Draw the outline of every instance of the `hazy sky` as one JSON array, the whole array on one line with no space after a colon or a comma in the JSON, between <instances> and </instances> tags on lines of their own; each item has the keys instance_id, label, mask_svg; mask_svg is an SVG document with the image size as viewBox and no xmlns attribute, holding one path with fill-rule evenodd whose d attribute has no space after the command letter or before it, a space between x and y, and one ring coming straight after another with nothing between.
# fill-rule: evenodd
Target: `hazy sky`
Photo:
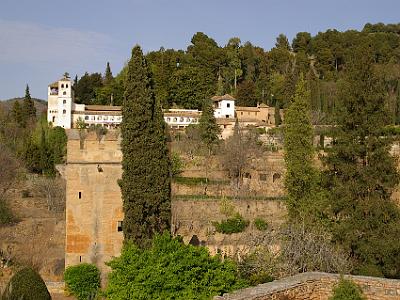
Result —
<instances>
[{"instance_id":1,"label":"hazy sky","mask_svg":"<svg viewBox=\"0 0 400 300\"><path fill-rule=\"evenodd\" d=\"M222 46L232 37L239 36L243 43L249 41L268 50L274 45L276 37L281 33L287 34L290 42L297 32L304 31L314 34L334 28L343 31L349 29L361 30L365 23L399 23L400 0L337 0L333 1L315 0L241 0L201 0L195 1L185 0L71 0L67 1L47 0L0 0L0 100L24 95L25 84L30 84L31 96L46 99L47 85L61 77L64 72L80 76L85 72L104 72L106 61L110 62L113 73L117 74L130 55L131 48L136 44L142 45L144 51L157 50L162 46L166 48L186 49L194 33L201 31L214 39Z\"/></svg>"}]
</instances>

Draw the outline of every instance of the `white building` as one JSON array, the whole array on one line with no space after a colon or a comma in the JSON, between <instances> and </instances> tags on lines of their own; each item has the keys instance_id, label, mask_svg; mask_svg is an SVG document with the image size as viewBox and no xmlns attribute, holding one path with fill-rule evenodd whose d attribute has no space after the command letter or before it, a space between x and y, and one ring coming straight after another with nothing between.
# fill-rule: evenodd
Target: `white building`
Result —
<instances>
[{"instance_id":1,"label":"white building","mask_svg":"<svg viewBox=\"0 0 400 300\"><path fill-rule=\"evenodd\" d=\"M122 120L122 112L120 106L93 105L78 104L74 103L74 95L72 87L72 82L66 74L62 79L53 83L48 86L48 122L66 129L76 127L77 121L81 119L87 126L96 125L100 125L109 128L114 128L119 126ZM197 124L201 115L201 111L197 110L179 109L169 109L164 111L164 121L172 128L179 129L183 129L192 124ZM217 119L224 119L224 124L229 121L234 125L235 111L235 99L231 96L227 94L223 96L215 96L212 98L214 105L214 115ZM224 125L224 129L228 126Z\"/></svg>"},{"instance_id":2,"label":"white building","mask_svg":"<svg viewBox=\"0 0 400 300\"><path fill-rule=\"evenodd\" d=\"M55 126L59 126L67 129L71 128L72 120L72 112L74 109L73 97L72 82L66 75L65 77L58 81L53 83L48 86L48 104L47 119Z\"/></svg>"},{"instance_id":3,"label":"white building","mask_svg":"<svg viewBox=\"0 0 400 300\"><path fill-rule=\"evenodd\" d=\"M222 96L215 96L211 98L213 100L214 104L214 114L215 118L235 118L235 98L234 98L228 94L226 94Z\"/></svg>"}]
</instances>

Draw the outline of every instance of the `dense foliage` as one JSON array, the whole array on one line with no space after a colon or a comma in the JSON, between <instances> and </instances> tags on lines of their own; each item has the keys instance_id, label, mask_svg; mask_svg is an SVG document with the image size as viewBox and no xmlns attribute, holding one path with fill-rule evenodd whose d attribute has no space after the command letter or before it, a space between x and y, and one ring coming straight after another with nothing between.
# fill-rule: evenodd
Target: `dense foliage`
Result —
<instances>
[{"instance_id":1,"label":"dense foliage","mask_svg":"<svg viewBox=\"0 0 400 300\"><path fill-rule=\"evenodd\" d=\"M231 38L224 46L219 46L212 38L201 32L195 33L185 51L161 48L157 51L151 51L146 56L154 85L154 93L157 100L166 108L175 106L190 108L201 108L203 100L217 94L221 95L229 93L237 97L238 105L253 106L258 102L263 102L278 109L287 107L295 91L295 86L300 73L303 73L310 86L311 101L310 106L313 113L313 122L326 124L332 121L332 115L337 104L338 81L347 71L346 66L349 62L354 48L361 42L367 42L371 45L377 74L383 78L387 94L385 100L392 123L400 123L400 63L400 36L397 29L399 24L387 24L366 24L362 31L349 30L344 32L331 29L313 36L306 32L299 32L290 44L285 35L279 34L274 48L267 51L248 42L242 43L238 37ZM89 93L82 93L80 88L76 90L76 95L81 98L85 95L90 94L90 103L109 104L112 93L115 104L120 105L123 101L123 83L127 68L126 66L113 80L106 80L106 75L100 80L100 74L86 74L76 82L80 85L87 85ZM97 77L91 81L86 77ZM278 119L280 114L274 114Z\"/></svg>"},{"instance_id":2,"label":"dense foliage","mask_svg":"<svg viewBox=\"0 0 400 300\"><path fill-rule=\"evenodd\" d=\"M350 280L344 279L342 277L338 284L333 290L333 296L328 299L331 300L364 300L366 299L363 295L361 290L360 287Z\"/></svg>"},{"instance_id":3,"label":"dense foliage","mask_svg":"<svg viewBox=\"0 0 400 300\"><path fill-rule=\"evenodd\" d=\"M126 88L124 96L124 105L122 109L123 122L121 126L123 159L122 164L123 174L120 183L122 193L124 216L123 232L125 240L131 240L141 247L147 246L154 234L169 229L170 219L170 207L171 181L170 177L171 167L168 150L166 143L165 124L160 105L155 99L152 91L148 68L145 59L139 46L135 46L132 51L132 57L128 64L128 70L126 78Z\"/></svg>"},{"instance_id":4,"label":"dense foliage","mask_svg":"<svg viewBox=\"0 0 400 300\"><path fill-rule=\"evenodd\" d=\"M98 293L100 286L100 272L96 266L91 264L84 263L79 265L71 266L67 267L64 274L64 279L66 286L67 290L79 300L83 300L94 299Z\"/></svg>"},{"instance_id":5,"label":"dense foliage","mask_svg":"<svg viewBox=\"0 0 400 300\"><path fill-rule=\"evenodd\" d=\"M335 119L337 124L331 134L334 140L332 148L327 149L327 155L325 159L325 188L329 190L330 202L330 229L333 234L334 241L342 245L357 262L355 272L365 275L393 277L400 278L400 269L398 263L400 259L400 242L398 238L400 231L400 210L391 199L392 192L399 182L399 176L396 166L395 159L389 152L392 142L391 136L382 136L383 128L391 122L385 104L385 89L383 80L376 75L373 70L375 57L372 46L367 43L361 43L355 50L347 68L347 73L340 84L339 103Z\"/></svg>"},{"instance_id":6,"label":"dense foliage","mask_svg":"<svg viewBox=\"0 0 400 300\"><path fill-rule=\"evenodd\" d=\"M1 300L13 300L17 299L28 300L35 300L39 299L44 300L50 300L51 297L43 280L35 271L30 268L24 268L19 271L11 278L4 291Z\"/></svg>"},{"instance_id":7,"label":"dense foliage","mask_svg":"<svg viewBox=\"0 0 400 300\"><path fill-rule=\"evenodd\" d=\"M166 233L162 235L156 235L149 249L143 250L129 242L124 245L121 255L107 264L112 268L106 293L106 298L112 300L135 299L139 300L150 299L161 299L165 300L172 299L210 299L214 296L245 286L245 282L238 279L235 264L229 260L222 261L219 256L210 256L206 248L186 245L178 238L172 238Z\"/></svg>"}]
</instances>

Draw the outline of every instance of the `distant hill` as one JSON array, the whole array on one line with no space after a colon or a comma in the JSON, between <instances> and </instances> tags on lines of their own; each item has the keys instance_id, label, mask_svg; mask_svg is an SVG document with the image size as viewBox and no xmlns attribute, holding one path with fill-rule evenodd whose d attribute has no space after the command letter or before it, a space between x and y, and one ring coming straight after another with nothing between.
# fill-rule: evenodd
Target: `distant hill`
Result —
<instances>
[{"instance_id":1,"label":"distant hill","mask_svg":"<svg viewBox=\"0 0 400 300\"><path fill-rule=\"evenodd\" d=\"M47 101L43 100L44 99L33 98L32 99L34 102L38 116L40 116L42 113L47 111ZM0 107L6 111L7 112L11 110L13 106L15 101L21 102L19 103L22 104L23 99L22 97L20 98L14 98L2 101L0 101Z\"/></svg>"}]
</instances>

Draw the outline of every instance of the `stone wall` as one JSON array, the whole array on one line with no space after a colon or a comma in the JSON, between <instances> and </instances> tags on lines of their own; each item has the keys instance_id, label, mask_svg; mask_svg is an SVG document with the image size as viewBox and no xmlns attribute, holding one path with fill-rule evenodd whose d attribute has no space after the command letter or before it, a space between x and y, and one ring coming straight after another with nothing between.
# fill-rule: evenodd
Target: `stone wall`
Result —
<instances>
[{"instance_id":1,"label":"stone wall","mask_svg":"<svg viewBox=\"0 0 400 300\"><path fill-rule=\"evenodd\" d=\"M182 236L185 242L189 243L191 239L197 239L201 245L207 246L211 254L219 253L229 256L235 256L247 253L250 249L251 239L256 237L259 233L255 227L253 222L256 218L260 218L266 221L271 229L279 227L285 219L286 209L282 200L231 200L227 202L233 208L234 212L240 213L242 217L250 222L248 227L245 232L227 235L216 232L212 222L228 218L222 211L223 204L221 200L176 200L172 202L172 230L173 234Z\"/></svg>"},{"instance_id":2,"label":"stone wall","mask_svg":"<svg viewBox=\"0 0 400 300\"><path fill-rule=\"evenodd\" d=\"M336 274L332 274L315 272L311 272L301 274L253 287L240 290L232 293L214 297L214 300L328 300L332 295L332 290L340 279L340 275ZM358 285L359 285L368 300L396 300L400 299L400 280L396 280L373 277L344 275L344 277L350 279Z\"/></svg>"}]
</instances>

